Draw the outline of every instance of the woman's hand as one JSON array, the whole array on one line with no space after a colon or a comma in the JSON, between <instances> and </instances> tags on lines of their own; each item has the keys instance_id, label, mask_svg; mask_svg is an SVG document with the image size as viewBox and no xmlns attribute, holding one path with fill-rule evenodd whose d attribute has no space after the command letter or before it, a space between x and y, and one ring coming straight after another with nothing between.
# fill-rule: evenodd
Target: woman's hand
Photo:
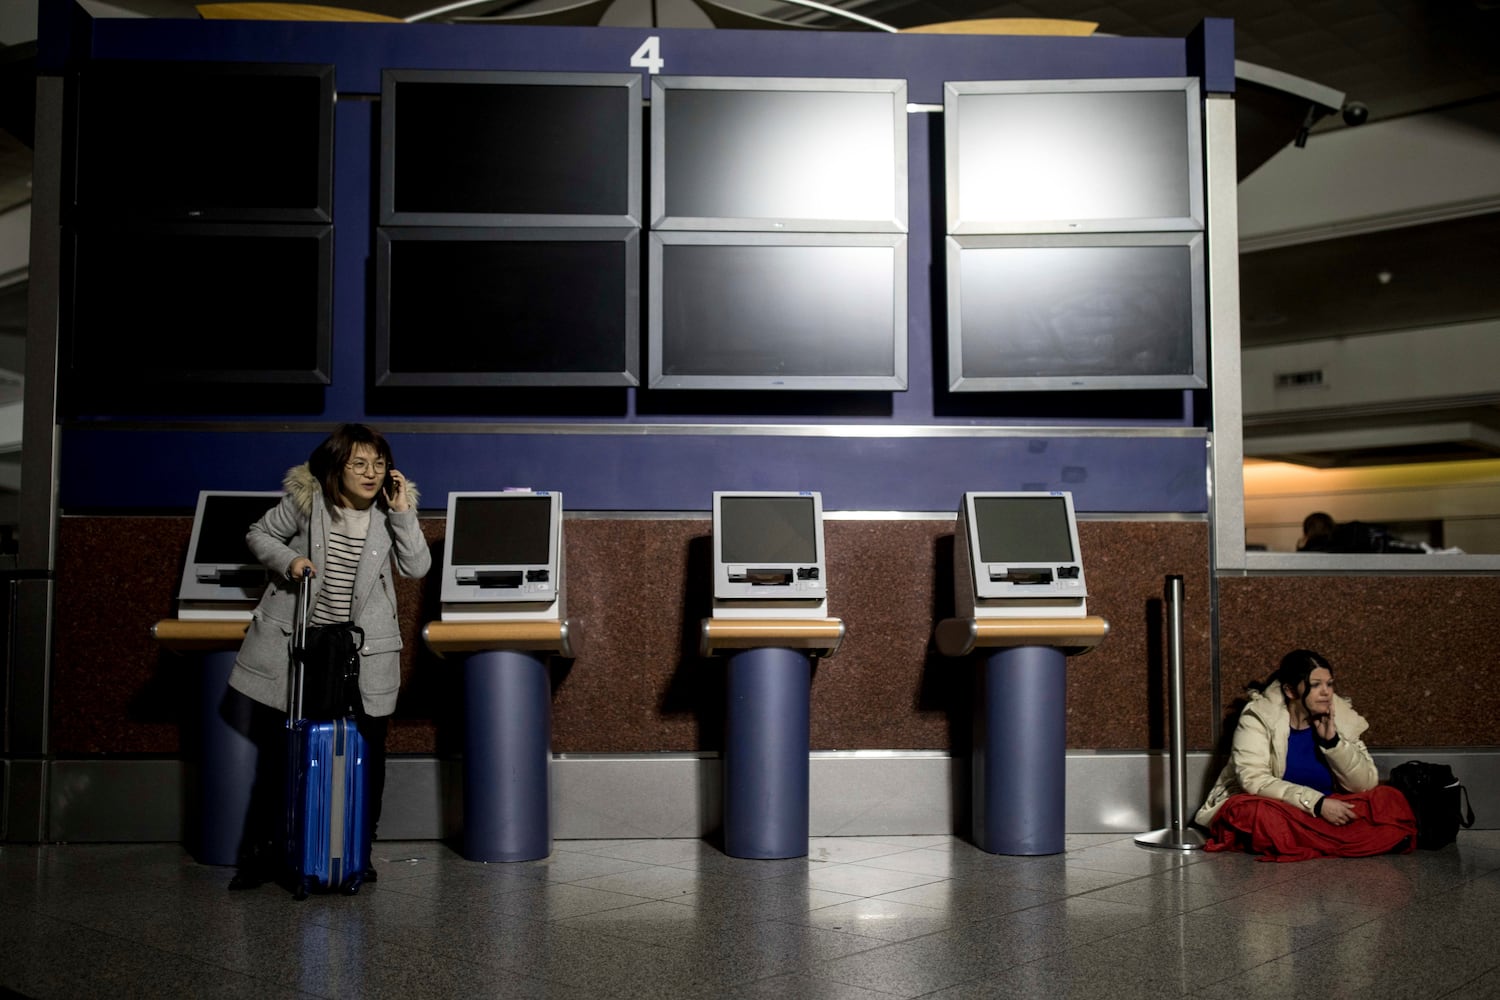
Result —
<instances>
[{"instance_id":1,"label":"woman's hand","mask_svg":"<svg viewBox=\"0 0 1500 1000\"><path fill-rule=\"evenodd\" d=\"M317 571L311 560L306 557L299 556L292 561L287 571L288 578L294 580L298 580L302 577L304 570L309 571L313 576L317 575Z\"/></svg>"},{"instance_id":2,"label":"woman's hand","mask_svg":"<svg viewBox=\"0 0 1500 1000\"><path fill-rule=\"evenodd\" d=\"M397 512L406 512L409 508L409 497L406 487L406 479L400 471L393 468L389 473L388 478L389 484L384 493L390 510Z\"/></svg>"},{"instance_id":3,"label":"woman's hand","mask_svg":"<svg viewBox=\"0 0 1500 1000\"><path fill-rule=\"evenodd\" d=\"M1342 826L1357 818L1357 813L1347 802L1329 797L1324 797L1319 814L1322 819L1336 826Z\"/></svg>"},{"instance_id":4,"label":"woman's hand","mask_svg":"<svg viewBox=\"0 0 1500 1000\"><path fill-rule=\"evenodd\" d=\"M1338 735L1334 718L1335 704L1330 701L1329 711L1325 714L1313 716L1311 722L1316 736L1324 743L1332 743Z\"/></svg>"}]
</instances>

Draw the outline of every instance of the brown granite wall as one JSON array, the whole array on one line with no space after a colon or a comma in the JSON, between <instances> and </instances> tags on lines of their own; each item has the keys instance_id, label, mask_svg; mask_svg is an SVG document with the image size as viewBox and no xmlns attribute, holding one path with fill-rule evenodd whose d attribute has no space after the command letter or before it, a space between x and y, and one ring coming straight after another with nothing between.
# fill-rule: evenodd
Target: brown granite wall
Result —
<instances>
[{"instance_id":1,"label":"brown granite wall","mask_svg":"<svg viewBox=\"0 0 1500 1000\"><path fill-rule=\"evenodd\" d=\"M1500 576L1290 576L1226 578L1220 581L1220 658L1222 705L1226 726L1232 726L1238 708L1234 703L1248 681L1265 679L1288 650L1307 647L1323 654L1334 667L1338 691L1350 697L1371 725L1366 741L1377 747L1474 747L1500 744L1500 665Z\"/></svg>"},{"instance_id":2,"label":"brown granite wall","mask_svg":"<svg viewBox=\"0 0 1500 1000\"><path fill-rule=\"evenodd\" d=\"M719 749L722 741L723 663L696 656L698 621L709 613L709 521L702 519L580 519L566 521L569 615L585 631L585 651L575 662L554 664L554 750L561 752L635 752ZM929 641L936 621L952 613L952 520L829 520L826 525L831 614L844 619L848 634L837 655L817 664L812 690L812 744L815 749L966 749L972 664L937 656ZM52 722L54 750L62 754L179 752L195 709L193 658L161 652L148 632L153 622L175 614L174 596L192 525L189 517L75 517L60 521ZM1085 749L1133 749L1165 746L1165 629L1161 598L1166 574L1185 576L1185 659L1189 706L1211 704L1207 527L1194 521L1080 523L1092 613L1109 619L1112 634L1099 649L1068 661L1068 745ZM390 742L392 752L450 753L462 745L461 665L435 657L419 644L420 625L438 612L436 571L425 582L403 581L399 594L408 649L404 659L405 683ZM1189 718L1188 738L1195 747L1209 743L1211 712L1199 710ZM443 520L426 519L423 528L440 557Z\"/></svg>"}]
</instances>

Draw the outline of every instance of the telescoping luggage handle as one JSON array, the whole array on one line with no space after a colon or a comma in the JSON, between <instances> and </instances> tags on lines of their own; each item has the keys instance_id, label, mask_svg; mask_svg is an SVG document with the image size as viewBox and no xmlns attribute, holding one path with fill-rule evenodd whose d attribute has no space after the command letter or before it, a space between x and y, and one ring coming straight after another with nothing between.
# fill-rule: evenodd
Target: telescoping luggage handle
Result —
<instances>
[{"instance_id":1,"label":"telescoping luggage handle","mask_svg":"<svg viewBox=\"0 0 1500 1000\"><path fill-rule=\"evenodd\" d=\"M291 686L288 702L288 728L292 727L303 718L304 698L304 682L306 647L306 637L310 608L310 596L312 571L310 567L304 567L298 581L298 593L294 616L291 667L289 678Z\"/></svg>"}]
</instances>

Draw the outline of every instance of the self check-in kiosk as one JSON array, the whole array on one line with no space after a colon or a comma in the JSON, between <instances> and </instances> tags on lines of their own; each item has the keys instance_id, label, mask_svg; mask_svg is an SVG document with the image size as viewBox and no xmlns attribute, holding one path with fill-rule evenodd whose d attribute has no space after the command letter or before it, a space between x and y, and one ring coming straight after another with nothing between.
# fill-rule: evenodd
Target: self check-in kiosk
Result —
<instances>
[{"instance_id":1,"label":"self check-in kiosk","mask_svg":"<svg viewBox=\"0 0 1500 1000\"><path fill-rule=\"evenodd\" d=\"M827 613L827 592L823 534L821 494L811 491L787 492L718 492L713 493L714 618L824 618Z\"/></svg>"},{"instance_id":2,"label":"self check-in kiosk","mask_svg":"<svg viewBox=\"0 0 1500 1000\"><path fill-rule=\"evenodd\" d=\"M1082 617L1086 615L1086 585L1071 493L1057 492L971 492L964 495L958 514L958 527L955 540L955 611L960 619Z\"/></svg>"},{"instance_id":3,"label":"self check-in kiosk","mask_svg":"<svg viewBox=\"0 0 1500 1000\"><path fill-rule=\"evenodd\" d=\"M257 762L256 745L247 737L251 701L228 690L228 679L253 612L270 578L270 572L255 558L245 542L249 528L283 499L280 492L206 490L199 492L178 598L177 616L154 623L151 634L163 648L193 658L196 665L199 722L194 748L198 775L189 809L189 845L194 857L202 863L228 865L236 862Z\"/></svg>"},{"instance_id":4,"label":"self check-in kiosk","mask_svg":"<svg viewBox=\"0 0 1500 1000\"><path fill-rule=\"evenodd\" d=\"M554 491L510 490L495 492L455 492L449 494L441 596L443 621L560 621L566 617L564 563L562 536L562 494Z\"/></svg>"},{"instance_id":5,"label":"self check-in kiosk","mask_svg":"<svg viewBox=\"0 0 1500 1000\"><path fill-rule=\"evenodd\" d=\"M938 622L935 637L940 653L958 658L983 649L986 659L976 664L972 756L972 824L975 844L991 853L1023 855L1055 854L1064 850L1066 689L1067 656L1093 649L1107 636L1108 622L1087 614L1085 577L1071 493L1055 492L969 492L961 500L955 539L955 617Z\"/></svg>"},{"instance_id":6,"label":"self check-in kiosk","mask_svg":"<svg viewBox=\"0 0 1500 1000\"><path fill-rule=\"evenodd\" d=\"M843 622L827 617L827 579L820 493L815 492L722 491L713 493L713 617L702 621L702 655L727 655L723 817L724 851L732 857L764 859L802 857L808 853L811 659L834 654L844 634Z\"/></svg>"},{"instance_id":7,"label":"self check-in kiosk","mask_svg":"<svg viewBox=\"0 0 1500 1000\"><path fill-rule=\"evenodd\" d=\"M282 499L281 492L221 491L204 490L199 493L186 562L178 593L178 618L248 621L268 582L269 572L250 551L245 540L249 528Z\"/></svg>"},{"instance_id":8,"label":"self check-in kiosk","mask_svg":"<svg viewBox=\"0 0 1500 1000\"><path fill-rule=\"evenodd\" d=\"M566 618L561 492L517 489L496 492L457 492L449 493L441 589L441 620L427 623L422 632L428 647L441 656L461 654L465 705L463 773L464 807L463 854L469 860L491 862L531 861L551 854L550 797L551 686L548 660L551 655L577 656L579 642L577 626Z\"/></svg>"}]
</instances>

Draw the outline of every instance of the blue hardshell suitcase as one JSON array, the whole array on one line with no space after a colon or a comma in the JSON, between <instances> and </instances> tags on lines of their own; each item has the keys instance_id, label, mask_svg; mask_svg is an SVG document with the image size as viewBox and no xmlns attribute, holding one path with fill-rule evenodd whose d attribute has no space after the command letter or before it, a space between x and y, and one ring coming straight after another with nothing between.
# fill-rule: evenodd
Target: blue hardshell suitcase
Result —
<instances>
[{"instance_id":1,"label":"blue hardshell suitcase","mask_svg":"<svg viewBox=\"0 0 1500 1000\"><path fill-rule=\"evenodd\" d=\"M366 744L352 718L323 722L299 720L291 727L292 750L291 757L289 849L298 899L305 898L309 891L338 890L351 895L362 885L370 841L365 786Z\"/></svg>"},{"instance_id":2,"label":"blue hardshell suitcase","mask_svg":"<svg viewBox=\"0 0 1500 1000\"><path fill-rule=\"evenodd\" d=\"M287 850L297 899L305 899L309 892L337 890L349 895L359 892L371 845L366 787L366 744L353 718L314 721L302 717L302 661L309 607L310 573L304 572L300 587L294 631L294 647L289 675L288 762Z\"/></svg>"}]
</instances>

